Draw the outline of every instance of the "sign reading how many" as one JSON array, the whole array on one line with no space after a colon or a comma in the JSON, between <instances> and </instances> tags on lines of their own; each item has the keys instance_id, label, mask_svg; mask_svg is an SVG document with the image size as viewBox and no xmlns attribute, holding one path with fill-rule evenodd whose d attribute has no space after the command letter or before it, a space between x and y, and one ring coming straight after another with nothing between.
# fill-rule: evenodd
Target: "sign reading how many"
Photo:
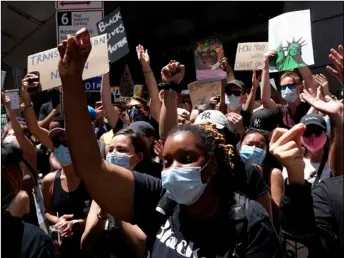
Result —
<instances>
[{"instance_id":1,"label":"sign reading how many","mask_svg":"<svg viewBox=\"0 0 344 258\"><path fill-rule=\"evenodd\" d=\"M236 56L234 70L238 71L243 70L256 70L260 67L263 66L264 58L264 53L269 50L268 49L268 42L252 42L248 43L240 43L238 44Z\"/></svg>"},{"instance_id":2,"label":"sign reading how many","mask_svg":"<svg viewBox=\"0 0 344 258\"><path fill-rule=\"evenodd\" d=\"M107 34L108 43L108 47L110 62L112 63L118 60L129 52L129 49L126 35L122 17L121 15L120 8L118 8L107 16L101 21L97 23L98 34Z\"/></svg>"}]
</instances>

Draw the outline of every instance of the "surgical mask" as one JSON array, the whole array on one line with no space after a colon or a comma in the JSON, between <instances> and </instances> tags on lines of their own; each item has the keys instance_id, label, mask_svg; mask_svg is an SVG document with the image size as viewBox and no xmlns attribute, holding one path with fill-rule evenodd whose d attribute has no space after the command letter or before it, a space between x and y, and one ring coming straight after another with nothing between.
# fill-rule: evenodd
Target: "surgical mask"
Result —
<instances>
[{"instance_id":1,"label":"surgical mask","mask_svg":"<svg viewBox=\"0 0 344 258\"><path fill-rule=\"evenodd\" d=\"M296 88L290 89L288 87L284 90L281 90L281 94L283 99L288 103L294 103L296 101L297 97L297 93Z\"/></svg>"},{"instance_id":2,"label":"surgical mask","mask_svg":"<svg viewBox=\"0 0 344 258\"><path fill-rule=\"evenodd\" d=\"M258 147L254 146L243 145L240 151L240 156L244 163L252 164L261 165L264 160L265 156L265 151L262 149Z\"/></svg>"},{"instance_id":3,"label":"surgical mask","mask_svg":"<svg viewBox=\"0 0 344 258\"><path fill-rule=\"evenodd\" d=\"M302 143L310 152L314 152L319 150L324 147L325 144L327 139L327 136L325 132L322 132L321 135L317 136L314 134L309 135L311 136L306 137L302 136L301 139Z\"/></svg>"},{"instance_id":4,"label":"surgical mask","mask_svg":"<svg viewBox=\"0 0 344 258\"><path fill-rule=\"evenodd\" d=\"M230 107L230 108L234 110L235 109L239 108L241 105L240 100L240 96L235 96L234 94L230 95L230 96L226 94L225 97L225 104Z\"/></svg>"},{"instance_id":5,"label":"surgical mask","mask_svg":"<svg viewBox=\"0 0 344 258\"><path fill-rule=\"evenodd\" d=\"M133 157L128 155L127 154L115 152L111 152L113 153L108 153L106 156L106 161L110 162L111 163L127 169L129 170L133 170L132 169L130 165L130 157Z\"/></svg>"},{"instance_id":6,"label":"surgical mask","mask_svg":"<svg viewBox=\"0 0 344 258\"><path fill-rule=\"evenodd\" d=\"M171 199L182 205L190 205L195 203L200 197L203 193L207 185L202 183L201 176L202 167L174 167L167 170L163 171L162 176L162 187L167 190L167 193Z\"/></svg>"},{"instance_id":7,"label":"surgical mask","mask_svg":"<svg viewBox=\"0 0 344 258\"><path fill-rule=\"evenodd\" d=\"M69 149L61 144L59 147L55 148L54 149L54 154L59 163L64 167L69 165L73 163L72 162L70 154Z\"/></svg>"}]
</instances>

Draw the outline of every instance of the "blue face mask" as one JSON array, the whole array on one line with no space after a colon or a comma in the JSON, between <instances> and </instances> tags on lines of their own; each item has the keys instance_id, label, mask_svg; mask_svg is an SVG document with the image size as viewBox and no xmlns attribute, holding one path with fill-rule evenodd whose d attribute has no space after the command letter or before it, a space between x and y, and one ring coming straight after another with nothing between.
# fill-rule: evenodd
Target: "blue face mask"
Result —
<instances>
[{"instance_id":1,"label":"blue face mask","mask_svg":"<svg viewBox=\"0 0 344 258\"><path fill-rule=\"evenodd\" d=\"M235 109L239 108L241 104L240 101L240 96L236 96L233 94L229 96L226 93L225 98L225 104L229 106L231 109Z\"/></svg>"},{"instance_id":2,"label":"blue face mask","mask_svg":"<svg viewBox=\"0 0 344 258\"><path fill-rule=\"evenodd\" d=\"M163 171L162 176L162 186L166 189L168 194L170 198L180 204L185 205L190 205L196 202L200 197L203 193L207 185L202 183L201 176L202 167L174 167L167 170Z\"/></svg>"},{"instance_id":3,"label":"blue face mask","mask_svg":"<svg viewBox=\"0 0 344 258\"><path fill-rule=\"evenodd\" d=\"M263 161L265 157L265 151L262 149L255 146L253 146L243 145L240 151L240 156L242 160L246 163L260 165Z\"/></svg>"},{"instance_id":4,"label":"blue face mask","mask_svg":"<svg viewBox=\"0 0 344 258\"><path fill-rule=\"evenodd\" d=\"M297 93L296 88L290 89L287 87L283 90L281 90L281 94L283 99L288 103L294 103L296 101L297 97Z\"/></svg>"},{"instance_id":5,"label":"blue face mask","mask_svg":"<svg viewBox=\"0 0 344 258\"><path fill-rule=\"evenodd\" d=\"M113 153L108 153L106 156L106 161L110 162L111 163L127 169L129 170L133 170L132 169L130 165L130 157L132 157L127 155L127 154L115 152L111 152Z\"/></svg>"},{"instance_id":6,"label":"blue face mask","mask_svg":"<svg viewBox=\"0 0 344 258\"><path fill-rule=\"evenodd\" d=\"M54 154L56 158L63 167L70 165L72 162L69 150L68 148L62 145L58 146L60 147L54 148Z\"/></svg>"}]
</instances>

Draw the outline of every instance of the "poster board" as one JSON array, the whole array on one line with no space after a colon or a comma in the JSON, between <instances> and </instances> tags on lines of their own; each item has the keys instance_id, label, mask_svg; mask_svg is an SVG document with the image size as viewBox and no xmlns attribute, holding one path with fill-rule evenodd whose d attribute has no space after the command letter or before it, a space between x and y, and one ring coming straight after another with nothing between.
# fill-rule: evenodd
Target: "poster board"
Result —
<instances>
[{"instance_id":1,"label":"poster board","mask_svg":"<svg viewBox=\"0 0 344 258\"><path fill-rule=\"evenodd\" d=\"M278 16L269 20L269 49L277 50L277 58L270 62L270 72L292 70L299 67L314 65L314 57L312 41L311 24L310 10L304 10L302 11L298 11L286 13Z\"/></svg>"},{"instance_id":2,"label":"poster board","mask_svg":"<svg viewBox=\"0 0 344 258\"><path fill-rule=\"evenodd\" d=\"M11 108L12 110L16 110L20 108L20 103L19 90L17 89L11 89L13 90L9 90L5 91L5 95L9 97L11 101Z\"/></svg>"},{"instance_id":3,"label":"poster board","mask_svg":"<svg viewBox=\"0 0 344 258\"><path fill-rule=\"evenodd\" d=\"M264 53L268 51L268 42L250 42L246 43L238 43L235 61L234 70L237 71L248 71L257 70L263 66L264 64Z\"/></svg>"},{"instance_id":4,"label":"poster board","mask_svg":"<svg viewBox=\"0 0 344 258\"><path fill-rule=\"evenodd\" d=\"M130 97L132 97L133 96L134 84L128 65L126 65L123 73L120 80L120 88L121 96Z\"/></svg>"},{"instance_id":5,"label":"poster board","mask_svg":"<svg viewBox=\"0 0 344 258\"><path fill-rule=\"evenodd\" d=\"M61 86L61 82L59 73L58 69L59 55L58 49L54 48L28 56L28 63L27 67L28 71L38 71L40 74L40 81L43 91L46 90ZM104 34L99 36L91 38L92 48L91 52L85 65L82 79L84 80L95 77L100 76L106 73L109 68L108 60L108 56L106 34Z\"/></svg>"},{"instance_id":6,"label":"poster board","mask_svg":"<svg viewBox=\"0 0 344 258\"><path fill-rule=\"evenodd\" d=\"M224 56L224 52L222 42L216 38L207 38L209 39L204 39L196 42L196 46L194 51L194 55L197 81L201 82L210 81L221 80L227 78L226 72L223 71L221 67L221 61Z\"/></svg>"},{"instance_id":7,"label":"poster board","mask_svg":"<svg viewBox=\"0 0 344 258\"><path fill-rule=\"evenodd\" d=\"M113 63L121 58L125 55L129 53L129 48L126 35L125 28L123 22L122 16L119 7L99 22L97 24L97 29L99 34L107 33L108 47L110 62Z\"/></svg>"},{"instance_id":8,"label":"poster board","mask_svg":"<svg viewBox=\"0 0 344 258\"><path fill-rule=\"evenodd\" d=\"M119 102L120 100L121 95L120 88L119 86L114 86L116 87L111 87L111 91L114 97L114 102Z\"/></svg>"},{"instance_id":9,"label":"poster board","mask_svg":"<svg viewBox=\"0 0 344 258\"><path fill-rule=\"evenodd\" d=\"M217 81L210 82L204 83L198 82L198 81L188 84L188 88L191 100L193 107L197 106L198 105L203 104L208 101L213 97L218 96L220 96L220 91L222 86L222 82L219 80Z\"/></svg>"}]
</instances>

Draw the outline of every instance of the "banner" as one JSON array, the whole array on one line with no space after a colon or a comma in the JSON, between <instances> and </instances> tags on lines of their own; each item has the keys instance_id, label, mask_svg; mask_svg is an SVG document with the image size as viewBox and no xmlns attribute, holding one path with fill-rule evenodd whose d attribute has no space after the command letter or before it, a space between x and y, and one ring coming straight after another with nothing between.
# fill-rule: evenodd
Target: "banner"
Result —
<instances>
[{"instance_id":1,"label":"banner","mask_svg":"<svg viewBox=\"0 0 344 258\"><path fill-rule=\"evenodd\" d=\"M260 67L262 67L264 63L264 53L268 51L268 42L251 42L247 43L238 43L235 62L234 69L235 71L256 70Z\"/></svg>"},{"instance_id":2,"label":"banner","mask_svg":"<svg viewBox=\"0 0 344 258\"><path fill-rule=\"evenodd\" d=\"M222 81L216 81L204 83L201 83L197 81L192 83L188 84L188 87L191 100L193 107L197 106L198 105L203 104L210 100L211 98L216 96L220 96L220 90L222 85Z\"/></svg>"},{"instance_id":3,"label":"banner","mask_svg":"<svg viewBox=\"0 0 344 258\"><path fill-rule=\"evenodd\" d=\"M113 63L121 58L125 55L129 53L129 49L126 35L122 17L121 15L120 8L118 8L104 18L104 19L97 23L97 29L99 34L107 33L108 47L110 62Z\"/></svg>"},{"instance_id":4,"label":"banner","mask_svg":"<svg viewBox=\"0 0 344 258\"><path fill-rule=\"evenodd\" d=\"M59 55L58 48L52 49L28 56L28 67L27 65L28 72L33 71L38 71L40 74L40 81L43 91L46 90L61 86L61 82L59 73L58 69ZM106 34L104 34L99 36L91 38L92 48L91 52L85 65L82 79L84 80L105 74L109 68L107 47Z\"/></svg>"},{"instance_id":5,"label":"banner","mask_svg":"<svg viewBox=\"0 0 344 258\"><path fill-rule=\"evenodd\" d=\"M221 61L224 56L224 52L222 44L218 39L214 38L207 39L196 42L196 48L194 52L195 63L196 71L196 75L197 81L221 80L227 77L226 73L222 70L221 65Z\"/></svg>"},{"instance_id":6,"label":"banner","mask_svg":"<svg viewBox=\"0 0 344 258\"><path fill-rule=\"evenodd\" d=\"M270 72L290 70L300 67L313 65L314 63L311 28L311 23L310 10L305 10L301 11L298 11L286 13L269 20L269 49L277 50L277 57L270 62Z\"/></svg>"}]
</instances>

